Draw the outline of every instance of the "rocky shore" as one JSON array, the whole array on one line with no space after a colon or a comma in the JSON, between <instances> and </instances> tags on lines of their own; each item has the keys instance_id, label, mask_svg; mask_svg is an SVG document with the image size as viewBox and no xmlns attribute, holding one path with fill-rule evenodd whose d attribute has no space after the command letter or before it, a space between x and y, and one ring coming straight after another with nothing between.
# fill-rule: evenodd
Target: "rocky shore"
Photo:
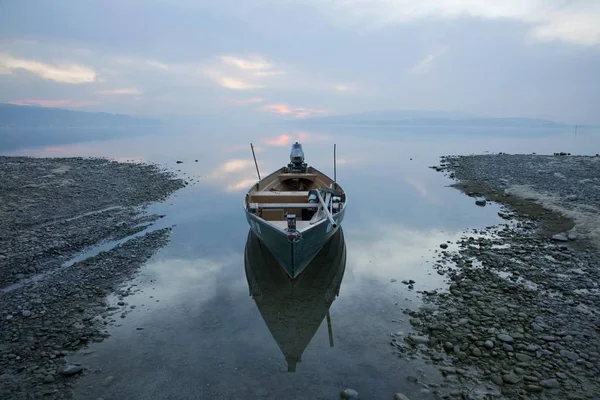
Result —
<instances>
[{"instance_id":1,"label":"rocky shore","mask_svg":"<svg viewBox=\"0 0 600 400\"><path fill-rule=\"evenodd\" d=\"M420 357L437 366L445 380L441 386L428 384L425 376L409 377L414 384L439 398L488 399L600 399L600 262L598 224L600 197L600 157L517 155L498 155L443 157L441 165L434 168L457 180L455 186L473 198L477 206L484 206L491 201L504 205L499 215L508 222L487 229L466 233L458 243L441 243L435 267L440 275L448 276L448 291L422 291L423 305L417 310L404 310L414 330L408 334L393 334L391 344L402 358Z\"/></svg>"},{"instance_id":2,"label":"rocky shore","mask_svg":"<svg viewBox=\"0 0 600 400\"><path fill-rule=\"evenodd\" d=\"M108 335L103 328L128 311L122 306L109 306L104 297L118 289L122 298L134 292L134 287L120 289L119 285L124 282L168 240L170 227L155 228L154 224L163 216L144 213L147 204L165 199L187 183L153 165L122 163L101 159L0 157L0 330L0 399L69 398L72 377L82 371L82 366L66 364L64 357L94 341L101 341ZM72 258L98 244L108 244L106 250L89 257Z\"/></svg>"}]
</instances>

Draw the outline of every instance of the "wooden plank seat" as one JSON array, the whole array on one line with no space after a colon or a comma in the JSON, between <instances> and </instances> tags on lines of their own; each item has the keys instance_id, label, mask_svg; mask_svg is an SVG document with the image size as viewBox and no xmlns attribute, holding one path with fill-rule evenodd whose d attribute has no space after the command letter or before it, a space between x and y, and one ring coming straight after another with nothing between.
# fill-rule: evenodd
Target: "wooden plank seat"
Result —
<instances>
[{"instance_id":1,"label":"wooden plank seat","mask_svg":"<svg viewBox=\"0 0 600 400\"><path fill-rule=\"evenodd\" d=\"M254 203L267 203L272 202L283 203L287 202L294 203L299 203L308 201L308 191L259 191L250 193L249 202Z\"/></svg>"},{"instance_id":2,"label":"wooden plank seat","mask_svg":"<svg viewBox=\"0 0 600 400\"><path fill-rule=\"evenodd\" d=\"M278 178L280 182L291 179L304 179L312 181L315 181L317 177L317 174L301 173L283 173L278 175Z\"/></svg>"},{"instance_id":3,"label":"wooden plank seat","mask_svg":"<svg viewBox=\"0 0 600 400\"><path fill-rule=\"evenodd\" d=\"M318 203L253 203L249 206L256 209L280 209L301 208L317 208L321 205Z\"/></svg>"}]
</instances>

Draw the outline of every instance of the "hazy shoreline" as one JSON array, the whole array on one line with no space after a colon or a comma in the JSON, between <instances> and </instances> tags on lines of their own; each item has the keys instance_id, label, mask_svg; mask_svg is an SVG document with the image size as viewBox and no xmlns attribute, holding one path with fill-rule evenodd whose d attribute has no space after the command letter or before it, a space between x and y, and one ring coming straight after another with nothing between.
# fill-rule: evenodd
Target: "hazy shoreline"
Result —
<instances>
[{"instance_id":1,"label":"hazy shoreline","mask_svg":"<svg viewBox=\"0 0 600 400\"><path fill-rule=\"evenodd\" d=\"M109 307L104 298L116 290L119 284L128 280L169 238L170 227L159 224L162 216L143 213L145 205L166 199L171 193L185 186L185 182L152 165L119 163L102 159L0 157L0 185L3 189L0 195L0 295L2 327L0 331L0 397L8 399L33 398L69 398L72 375L80 373L82 368L77 365L65 370L64 357L94 341L100 341L109 335L104 329L114 313L128 313L124 307ZM134 288L119 291L120 296L128 296Z\"/></svg>"},{"instance_id":2,"label":"hazy shoreline","mask_svg":"<svg viewBox=\"0 0 600 400\"><path fill-rule=\"evenodd\" d=\"M433 167L458 181L454 186L475 198L480 207L490 200L505 205L500 214L508 223L467 233L456 243L440 244L441 250L434 268L449 279L449 291L422 292L424 304L417 310L404 310L410 317L414 332L393 338L392 345L404 358L417 355L438 366L452 395L464 398L516 398L574 399L599 398L600 392L597 377L600 372L600 279L597 232L589 227L597 218L593 205L600 197L599 157L572 157L499 154L501 155L442 157L442 167Z\"/></svg>"}]
</instances>

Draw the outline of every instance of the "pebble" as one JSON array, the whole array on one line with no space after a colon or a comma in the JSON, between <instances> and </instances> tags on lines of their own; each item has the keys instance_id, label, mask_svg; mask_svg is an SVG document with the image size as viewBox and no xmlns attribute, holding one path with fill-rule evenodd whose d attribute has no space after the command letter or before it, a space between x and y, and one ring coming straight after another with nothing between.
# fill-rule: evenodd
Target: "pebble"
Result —
<instances>
[{"instance_id":1,"label":"pebble","mask_svg":"<svg viewBox=\"0 0 600 400\"><path fill-rule=\"evenodd\" d=\"M530 393L539 393L543 391L543 388L539 386L535 385L525 385L524 390Z\"/></svg>"},{"instance_id":2,"label":"pebble","mask_svg":"<svg viewBox=\"0 0 600 400\"><path fill-rule=\"evenodd\" d=\"M539 382L540 386L544 387L545 388L559 388L560 386L560 384L557 379L553 378L549 379L543 380Z\"/></svg>"},{"instance_id":3,"label":"pebble","mask_svg":"<svg viewBox=\"0 0 600 400\"><path fill-rule=\"evenodd\" d=\"M74 375L82 372L83 371L83 367L82 366L74 365L66 365L61 372L61 375L68 376Z\"/></svg>"},{"instance_id":4,"label":"pebble","mask_svg":"<svg viewBox=\"0 0 600 400\"><path fill-rule=\"evenodd\" d=\"M402 393L395 393L394 396L394 400L410 400L410 398L406 395Z\"/></svg>"},{"instance_id":5,"label":"pebble","mask_svg":"<svg viewBox=\"0 0 600 400\"><path fill-rule=\"evenodd\" d=\"M500 386L501 386L504 384L504 380L503 380L502 376L494 374L490 376L490 378L492 382Z\"/></svg>"},{"instance_id":6,"label":"pebble","mask_svg":"<svg viewBox=\"0 0 600 400\"><path fill-rule=\"evenodd\" d=\"M25 317L30 317L32 314L32 312L28 310L23 310L22 312L22 316Z\"/></svg>"},{"instance_id":7,"label":"pebble","mask_svg":"<svg viewBox=\"0 0 600 400\"><path fill-rule=\"evenodd\" d=\"M516 352L515 357L519 362L530 362L532 359L532 357L528 355L521 353L517 353Z\"/></svg>"},{"instance_id":8,"label":"pebble","mask_svg":"<svg viewBox=\"0 0 600 400\"><path fill-rule=\"evenodd\" d=\"M502 379L505 383L514 384L515 384L521 381L521 377L515 374L511 374L513 373L509 374L502 375Z\"/></svg>"},{"instance_id":9,"label":"pebble","mask_svg":"<svg viewBox=\"0 0 600 400\"><path fill-rule=\"evenodd\" d=\"M440 248L445 249L449 248L448 247L448 244L444 243L442 243L441 245L440 243Z\"/></svg>"},{"instance_id":10,"label":"pebble","mask_svg":"<svg viewBox=\"0 0 600 400\"><path fill-rule=\"evenodd\" d=\"M494 342L490 340L487 340L484 344L484 346L488 349L492 349L494 346Z\"/></svg>"},{"instance_id":11,"label":"pebble","mask_svg":"<svg viewBox=\"0 0 600 400\"><path fill-rule=\"evenodd\" d=\"M565 242L569 241L568 237L564 234L560 233L562 234L556 234L552 236L552 239L556 241Z\"/></svg>"},{"instance_id":12,"label":"pebble","mask_svg":"<svg viewBox=\"0 0 600 400\"><path fill-rule=\"evenodd\" d=\"M479 348L475 347L472 350L472 352L473 356L480 357L482 354L481 350Z\"/></svg>"},{"instance_id":13,"label":"pebble","mask_svg":"<svg viewBox=\"0 0 600 400\"><path fill-rule=\"evenodd\" d=\"M507 343L512 343L515 341L513 337L509 335L505 334L498 334L497 337L500 341Z\"/></svg>"},{"instance_id":14,"label":"pebble","mask_svg":"<svg viewBox=\"0 0 600 400\"><path fill-rule=\"evenodd\" d=\"M43 382L46 383L52 383L56 380L55 379L52 375L46 375L45 377L44 375Z\"/></svg>"}]
</instances>

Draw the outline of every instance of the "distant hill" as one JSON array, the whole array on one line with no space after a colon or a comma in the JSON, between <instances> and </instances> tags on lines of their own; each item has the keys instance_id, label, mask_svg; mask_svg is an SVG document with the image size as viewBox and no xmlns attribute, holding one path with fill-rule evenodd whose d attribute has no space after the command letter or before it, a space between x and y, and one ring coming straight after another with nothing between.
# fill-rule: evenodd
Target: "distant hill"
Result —
<instances>
[{"instance_id":1,"label":"distant hill","mask_svg":"<svg viewBox=\"0 0 600 400\"><path fill-rule=\"evenodd\" d=\"M399 126L420 126L467 127L507 127L530 128L564 128L570 125L542 119L514 117L504 118L480 117L467 114L444 111L398 110L385 110L381 111L372 111L354 114L329 116L307 118L297 121L302 124L358 125Z\"/></svg>"},{"instance_id":2,"label":"distant hill","mask_svg":"<svg viewBox=\"0 0 600 400\"><path fill-rule=\"evenodd\" d=\"M134 117L124 115L99 112L85 112L68 110L56 108L48 108L33 106L22 106L0 103L0 127L4 128L8 127L19 128L48 127L114 127L137 126L153 126L161 124L159 120Z\"/></svg>"}]
</instances>

